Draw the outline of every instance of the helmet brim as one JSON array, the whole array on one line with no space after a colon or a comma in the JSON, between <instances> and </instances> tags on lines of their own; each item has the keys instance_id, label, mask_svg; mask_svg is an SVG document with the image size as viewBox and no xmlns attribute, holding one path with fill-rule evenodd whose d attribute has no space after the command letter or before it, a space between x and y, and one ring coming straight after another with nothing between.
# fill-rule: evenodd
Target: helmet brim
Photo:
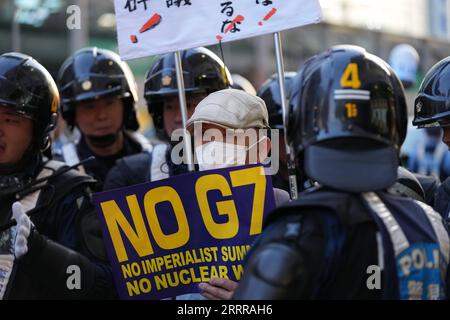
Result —
<instances>
[{"instance_id":1,"label":"helmet brim","mask_svg":"<svg viewBox=\"0 0 450 320\"><path fill-rule=\"evenodd\" d=\"M87 101L99 99L101 98L113 96L120 93L121 89L117 87L109 89L100 91L91 91L84 93L79 94L73 99L62 100L62 104L65 105L70 104L74 104Z\"/></svg>"},{"instance_id":2,"label":"helmet brim","mask_svg":"<svg viewBox=\"0 0 450 320\"><path fill-rule=\"evenodd\" d=\"M179 90L176 88L166 88L156 91L149 91L145 92L144 97L147 99L162 99L166 97L178 95ZM205 93L207 93L207 89L199 88L195 87L197 88L186 88L185 91L186 94Z\"/></svg>"},{"instance_id":3,"label":"helmet brim","mask_svg":"<svg viewBox=\"0 0 450 320\"><path fill-rule=\"evenodd\" d=\"M423 93L418 95L415 101L415 115L413 121L413 126L423 127L446 126L450 119L450 100L444 97L434 97Z\"/></svg>"}]
</instances>

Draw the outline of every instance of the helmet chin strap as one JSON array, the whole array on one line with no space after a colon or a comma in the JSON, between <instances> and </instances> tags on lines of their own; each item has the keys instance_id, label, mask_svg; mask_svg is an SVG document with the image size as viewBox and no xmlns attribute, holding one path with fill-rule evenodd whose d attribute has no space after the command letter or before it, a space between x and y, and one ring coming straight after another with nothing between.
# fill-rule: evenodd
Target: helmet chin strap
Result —
<instances>
[{"instance_id":1,"label":"helmet chin strap","mask_svg":"<svg viewBox=\"0 0 450 320\"><path fill-rule=\"evenodd\" d=\"M109 147L115 143L117 140L119 135L119 131L113 134L104 135L100 136L88 135L86 137L93 146L100 148L105 148Z\"/></svg>"}]
</instances>

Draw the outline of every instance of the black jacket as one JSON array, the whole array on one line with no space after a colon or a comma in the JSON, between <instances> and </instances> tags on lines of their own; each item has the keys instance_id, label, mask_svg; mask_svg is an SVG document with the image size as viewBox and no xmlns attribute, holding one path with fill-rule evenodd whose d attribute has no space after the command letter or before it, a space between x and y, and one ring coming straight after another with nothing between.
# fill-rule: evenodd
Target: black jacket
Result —
<instances>
[{"instance_id":1,"label":"black jacket","mask_svg":"<svg viewBox=\"0 0 450 320\"><path fill-rule=\"evenodd\" d=\"M296 201L271 213L262 234L247 255L243 276L234 298L241 299L398 299L409 293L403 291L412 281L423 282L424 293L427 293L429 276L420 272L435 272L440 275L444 267L448 270L448 261L440 265L436 270L414 270L411 274L413 278L400 274L397 265L424 243L434 248L438 241L425 212L420 204L409 199L378 193L379 197L397 221L411 244L396 258L389 234L374 213L369 210L361 195L330 190L320 189L302 194ZM367 272L372 265L380 268L380 288L374 288L367 285L371 273ZM448 286L448 275L444 273L445 277L440 287L447 292ZM441 220L441 226L448 238L448 233ZM421 276L415 278L414 273Z\"/></svg>"},{"instance_id":2,"label":"black jacket","mask_svg":"<svg viewBox=\"0 0 450 320\"><path fill-rule=\"evenodd\" d=\"M123 157L128 156L139 153L143 151L143 146L135 139L128 132L124 131L124 144L123 149L119 153L112 156L103 157L97 156L90 150L86 142L84 137L82 137L76 147L79 159L81 160L86 159L91 156L95 156L95 160L90 161L85 164L84 168L87 174L93 177L97 182L96 190L98 191L103 190L103 184L107 175L111 168L115 165L117 160Z\"/></svg>"},{"instance_id":3,"label":"black jacket","mask_svg":"<svg viewBox=\"0 0 450 320\"><path fill-rule=\"evenodd\" d=\"M28 253L16 262L15 273L8 286L7 298L12 299L107 299L116 297L111 269L107 261L99 224L91 199L90 188L93 184L93 179L73 169L49 180L41 191L34 211L30 217L35 226L28 240ZM0 201L0 221L2 225L11 220L11 206L15 199L16 194L4 195ZM67 285L68 271L68 266L79 266L81 274L81 289L70 290ZM37 163L30 164L27 174L32 182L45 164L40 158Z\"/></svg>"}]
</instances>

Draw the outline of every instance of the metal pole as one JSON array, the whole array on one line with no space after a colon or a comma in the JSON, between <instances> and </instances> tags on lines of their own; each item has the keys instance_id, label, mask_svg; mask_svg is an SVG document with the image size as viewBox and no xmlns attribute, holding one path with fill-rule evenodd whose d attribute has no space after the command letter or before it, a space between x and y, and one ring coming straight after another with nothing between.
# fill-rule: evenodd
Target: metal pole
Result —
<instances>
[{"instance_id":1,"label":"metal pole","mask_svg":"<svg viewBox=\"0 0 450 320\"><path fill-rule=\"evenodd\" d=\"M256 70L256 84L259 86L267 79L271 72L268 68L273 62L270 52L271 51L267 49L271 46L271 38L264 35L265 36L255 37L253 41L255 42L256 55L255 59L257 67Z\"/></svg>"},{"instance_id":2,"label":"metal pole","mask_svg":"<svg viewBox=\"0 0 450 320\"><path fill-rule=\"evenodd\" d=\"M187 161L189 171L195 171L193 160L193 156L191 146L191 138L190 134L186 131L186 123L188 119L186 98L184 80L183 76L182 63L180 51L176 51L174 54L176 70L178 93L182 118L184 143L184 151L187 153L183 155Z\"/></svg>"},{"instance_id":3,"label":"metal pole","mask_svg":"<svg viewBox=\"0 0 450 320\"><path fill-rule=\"evenodd\" d=\"M274 41L276 57L277 69L280 92L281 101L283 118L284 134L284 141L286 150L287 158L287 164L289 177L290 195L293 200L298 198L298 192L294 161L294 156L288 143L287 142L287 135L286 131L288 119L288 115L287 102L285 92L284 62L283 57L281 39L281 33L277 31L274 35Z\"/></svg>"},{"instance_id":4,"label":"metal pole","mask_svg":"<svg viewBox=\"0 0 450 320\"><path fill-rule=\"evenodd\" d=\"M80 12L81 16L80 18L81 22L80 29L69 30L68 32L69 38L68 36L69 46L69 54L72 54L78 50L87 46L89 41L89 27L90 29L89 22L89 5L88 0L77 0L73 3L80 8Z\"/></svg>"},{"instance_id":5,"label":"metal pole","mask_svg":"<svg viewBox=\"0 0 450 320\"><path fill-rule=\"evenodd\" d=\"M12 51L16 52L20 52L21 50L21 31L20 24L18 21L18 15L20 10L18 6L14 4L14 11L12 23L11 28L11 35L12 40L11 44L12 48Z\"/></svg>"}]
</instances>

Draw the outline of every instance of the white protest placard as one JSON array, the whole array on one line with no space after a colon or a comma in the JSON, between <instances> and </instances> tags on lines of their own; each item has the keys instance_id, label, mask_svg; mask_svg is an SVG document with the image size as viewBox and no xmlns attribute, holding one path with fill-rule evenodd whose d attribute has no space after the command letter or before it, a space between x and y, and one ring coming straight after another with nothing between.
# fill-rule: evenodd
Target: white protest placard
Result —
<instances>
[{"instance_id":1,"label":"white protest placard","mask_svg":"<svg viewBox=\"0 0 450 320\"><path fill-rule=\"evenodd\" d=\"M126 60L203 46L216 44L220 41L225 42L276 32L313 23L318 23L321 19L321 10L318 0L115 0L115 4L119 49L121 57Z\"/></svg>"}]
</instances>

